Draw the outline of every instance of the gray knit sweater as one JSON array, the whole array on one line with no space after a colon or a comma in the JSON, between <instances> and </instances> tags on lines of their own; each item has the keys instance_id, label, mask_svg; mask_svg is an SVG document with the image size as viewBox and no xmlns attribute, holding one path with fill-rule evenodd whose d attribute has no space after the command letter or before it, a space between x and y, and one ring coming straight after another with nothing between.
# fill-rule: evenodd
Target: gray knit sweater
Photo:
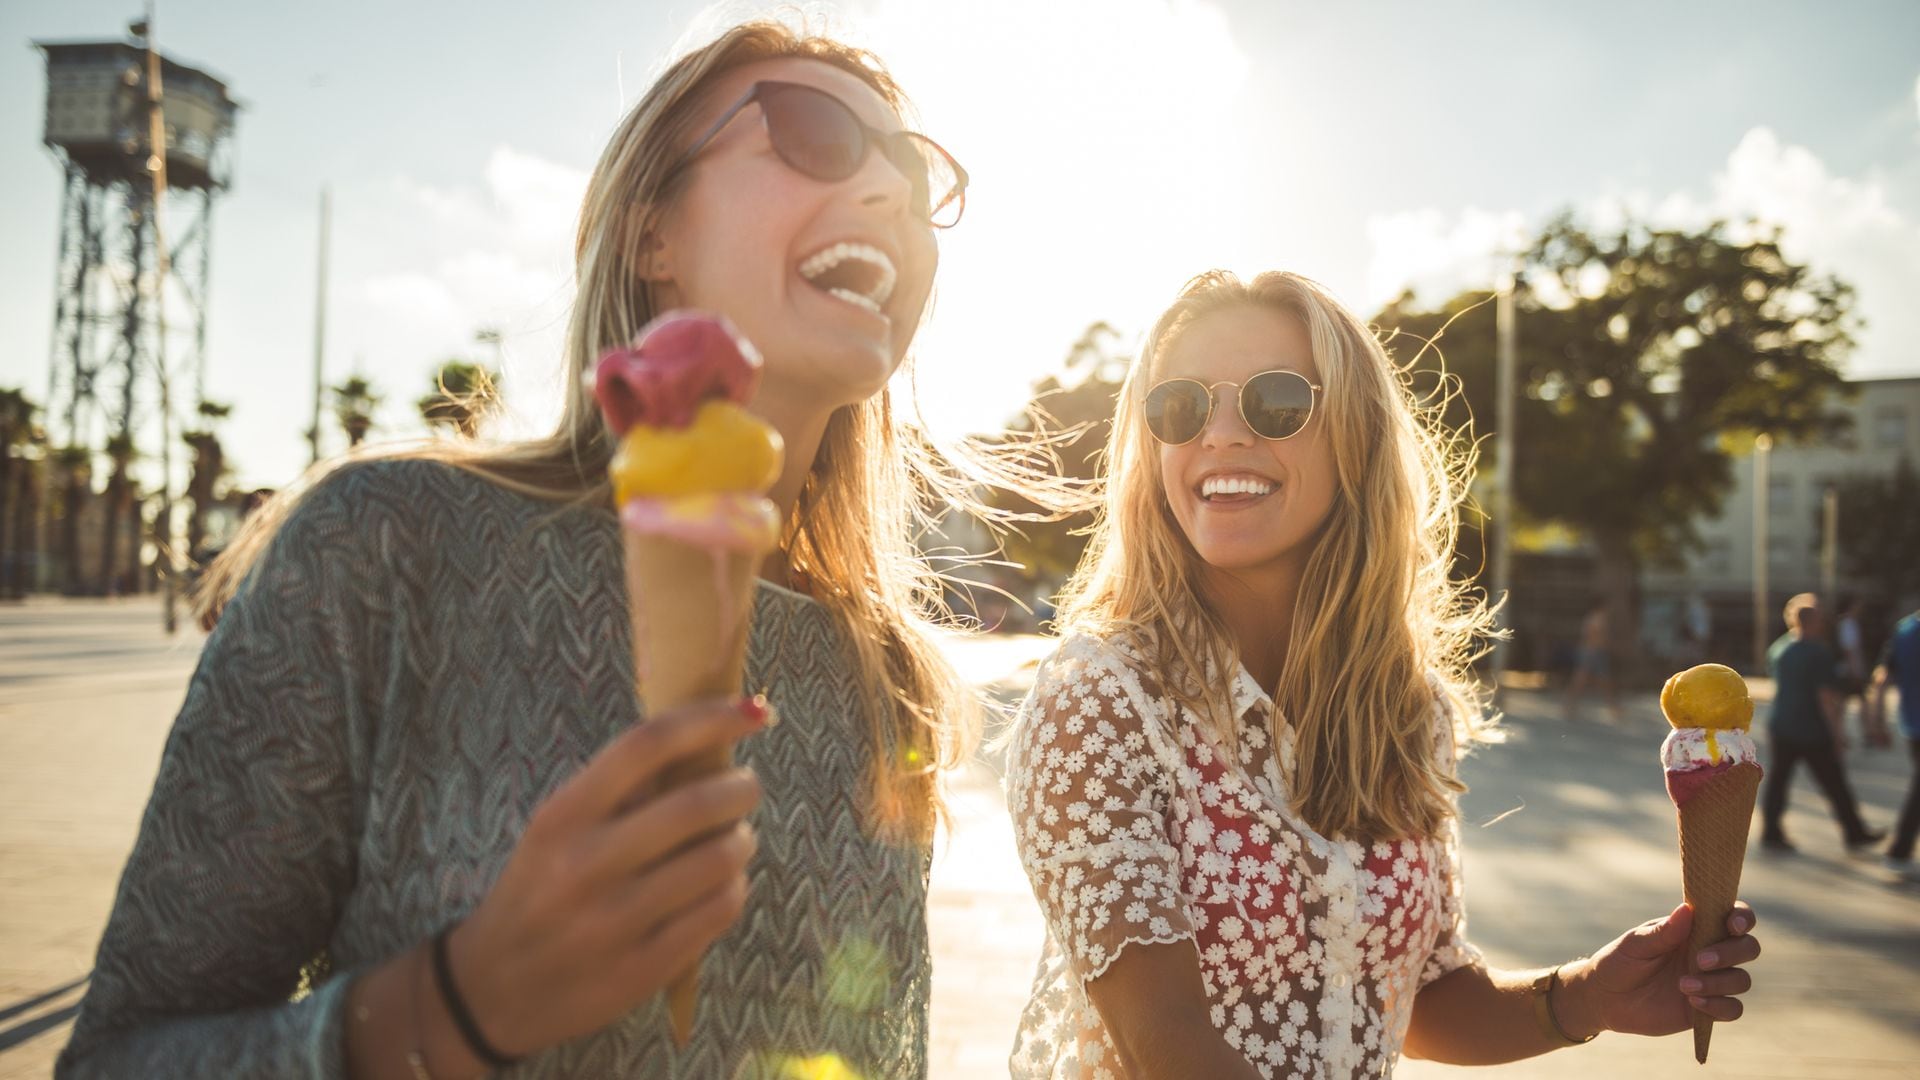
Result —
<instances>
[{"instance_id":1,"label":"gray knit sweater","mask_svg":"<svg viewBox=\"0 0 1920 1080\"><path fill-rule=\"evenodd\" d=\"M559 511L436 463L386 462L354 467L322 483L283 528L210 637L169 740L59 1077L342 1077L344 1009L348 979L470 912L487 893L537 804L637 718L617 526L610 511ZM549 1050L506 1072L510 1077L747 1077L784 1075L789 1061L832 1054L863 1078L924 1077L930 968L925 923L927 852L878 840L871 825L868 739L845 631L815 601L762 583L756 601L746 685L769 688L783 722L740 746L765 788L746 912L706 958L693 1040L679 1051L658 998L601 1031Z\"/></svg>"}]
</instances>

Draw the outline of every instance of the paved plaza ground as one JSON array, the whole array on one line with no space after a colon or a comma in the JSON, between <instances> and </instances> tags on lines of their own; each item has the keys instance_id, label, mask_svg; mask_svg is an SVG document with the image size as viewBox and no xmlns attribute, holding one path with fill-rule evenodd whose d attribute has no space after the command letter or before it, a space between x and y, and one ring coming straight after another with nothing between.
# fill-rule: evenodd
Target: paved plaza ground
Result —
<instances>
[{"instance_id":1,"label":"paved plaza ground","mask_svg":"<svg viewBox=\"0 0 1920 1080\"><path fill-rule=\"evenodd\" d=\"M66 1034L171 721L199 652L198 634L165 640L152 601L38 601L0 608L0 1078L45 1077ZM1902 883L1865 857L1848 857L1809 780L1800 779L1788 827L1802 851L1793 857L1750 857L1743 892L1759 912L1764 949L1745 1022L1717 1031L1709 1065L1693 1065L1689 1038L1654 1040L1608 1035L1585 1047L1473 1074L1493 1078L1564 1077L1920 1078L1920 886ZM1496 965L1535 966L1587 953L1631 925L1669 911L1679 892L1673 820L1655 761L1663 724L1649 695L1630 696L1618 723L1562 720L1555 700L1517 691L1507 703L1511 739L1468 759L1465 850L1470 935ZM992 754L982 754L955 784L956 825L935 859L931 905L935 966L932 1051L935 1080L1001 1076L1044 931L1014 854ZM993 638L956 644L955 655L971 679L1017 695L1027 665L1046 645L1037 639ZM1847 757L1869 821L1888 826L1908 780L1907 754L1854 749ZM1469 1075L1468 1071L1409 1060L1395 1075L1416 1080Z\"/></svg>"}]
</instances>

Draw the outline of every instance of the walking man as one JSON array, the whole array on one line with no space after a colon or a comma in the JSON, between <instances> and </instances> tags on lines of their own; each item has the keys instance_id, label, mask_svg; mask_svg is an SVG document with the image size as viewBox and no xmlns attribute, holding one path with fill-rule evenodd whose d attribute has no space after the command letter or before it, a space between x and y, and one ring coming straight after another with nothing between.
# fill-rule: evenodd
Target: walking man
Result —
<instances>
[{"instance_id":1,"label":"walking man","mask_svg":"<svg viewBox=\"0 0 1920 1080\"><path fill-rule=\"evenodd\" d=\"M1920 611L1915 611L1898 623L1881 656L1875 672L1869 708L1874 724L1883 729L1887 691L1890 685L1899 688L1899 730L1907 741L1915 772L1905 799L1885 861L1887 867L1909 880L1920 880L1920 869L1915 866L1913 858L1916 836L1920 834Z\"/></svg>"},{"instance_id":2,"label":"walking man","mask_svg":"<svg viewBox=\"0 0 1920 1080\"><path fill-rule=\"evenodd\" d=\"M1887 836L1884 830L1871 830L1862 821L1841 760L1835 736L1841 677L1835 655L1824 639L1826 624L1815 594L1799 594L1788 601L1784 613L1788 631L1769 650L1769 668L1775 682L1775 695L1768 724L1771 759L1766 773L1763 800L1763 849L1785 853L1795 850L1781 827L1795 766L1804 759L1827 800L1849 851L1876 843Z\"/></svg>"}]
</instances>

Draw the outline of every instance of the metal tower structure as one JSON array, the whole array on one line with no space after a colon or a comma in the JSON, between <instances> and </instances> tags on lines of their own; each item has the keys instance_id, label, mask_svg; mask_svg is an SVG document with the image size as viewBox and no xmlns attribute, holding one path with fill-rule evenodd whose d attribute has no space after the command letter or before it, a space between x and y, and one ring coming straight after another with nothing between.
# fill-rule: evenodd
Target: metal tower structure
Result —
<instances>
[{"instance_id":1,"label":"metal tower structure","mask_svg":"<svg viewBox=\"0 0 1920 1080\"><path fill-rule=\"evenodd\" d=\"M104 445L130 457L142 449L165 463L173 416L161 417L163 409L190 413L203 398L211 225L214 201L229 185L232 128L239 107L222 81L202 70L150 55L146 40L36 43L48 68L44 141L64 173L49 376L48 428L57 445L92 451ZM154 200L167 193L165 241ZM144 39L148 24L135 23L132 31ZM162 477L161 491L171 492L171 477ZM156 101L162 124L152 123Z\"/></svg>"}]
</instances>

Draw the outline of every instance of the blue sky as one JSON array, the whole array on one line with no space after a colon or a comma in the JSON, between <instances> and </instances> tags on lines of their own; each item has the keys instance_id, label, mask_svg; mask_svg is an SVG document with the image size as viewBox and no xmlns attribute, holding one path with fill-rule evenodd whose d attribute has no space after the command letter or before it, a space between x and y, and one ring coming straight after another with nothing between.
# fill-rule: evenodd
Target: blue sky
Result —
<instances>
[{"instance_id":1,"label":"blue sky","mask_svg":"<svg viewBox=\"0 0 1920 1080\"><path fill-rule=\"evenodd\" d=\"M881 51L918 102L923 127L966 162L976 178L966 222L945 239L937 312L920 342L919 392L930 421L947 434L997 425L1091 320L1140 331L1183 279L1206 267L1294 269L1322 279L1364 313L1407 284L1433 294L1486 281L1491 252L1564 206L1606 216L1622 207L1676 223L1757 214L1782 225L1790 253L1855 282L1869 324L1851 368L1859 376L1920 372L1920 104L1920 3L1858 2L1824 10L1812 4L1321 4L1178 0L854 0L812 11ZM161 0L158 32L168 54L222 75L246 106L237 128L234 187L215 212L209 395L237 406L226 433L241 481L282 484L305 463L318 189L332 186L335 215L327 364L333 382L359 369L387 393L382 434L418 434L412 407L438 358L483 355L471 337L482 324L504 328L511 432L546 427L553 413L573 214L585 175L620 112L677 44L705 26L770 5L342 2L321 7ZM117 37L134 7L88 0L12 0L0 9L0 146L0 384L45 391L60 176L40 141L45 69L28 41Z\"/></svg>"}]
</instances>

